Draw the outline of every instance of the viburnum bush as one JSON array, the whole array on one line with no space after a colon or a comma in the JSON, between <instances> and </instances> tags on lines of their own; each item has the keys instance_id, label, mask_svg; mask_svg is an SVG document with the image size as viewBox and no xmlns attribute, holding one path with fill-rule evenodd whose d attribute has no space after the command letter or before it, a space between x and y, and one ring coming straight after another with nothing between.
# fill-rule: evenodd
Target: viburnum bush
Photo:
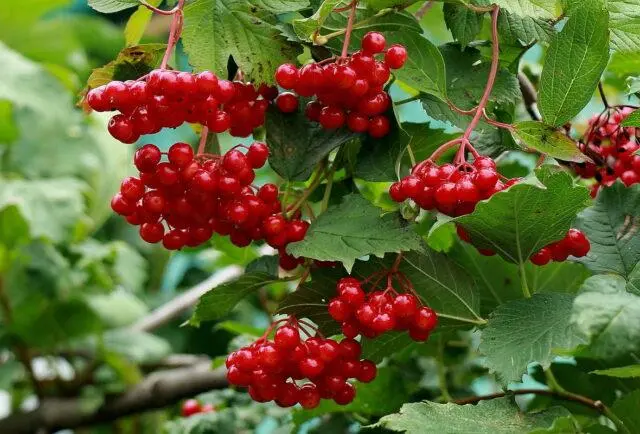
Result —
<instances>
[{"instance_id":1,"label":"viburnum bush","mask_svg":"<svg viewBox=\"0 0 640 434\"><path fill-rule=\"evenodd\" d=\"M31 110L54 97L42 85L30 106L10 100L35 67L8 54L7 69L17 71L0 93L0 138L12 143L2 155L10 173L0 186L3 242L0 246L2 330L10 349L0 363L19 361L22 387L31 386L41 408L0 419L0 432L46 432L83 426L173 405L164 432L276 432L539 433L640 433L640 108L640 79L627 69L640 54L640 5L609 0L557 1L510 0L455 2L380 0L88 0L90 7L103 14L133 10L125 29L126 47L110 62L92 72L79 98L86 117L73 126L44 118L49 132L58 123L77 158L88 163L82 170L55 171L69 156L18 158L19 142L2 122L16 116L37 130ZM22 308L20 295L3 289L41 276L55 276L55 303L41 296ZM38 376L36 358L69 360L73 380ZM150 19L158 29L169 26L167 43L139 43ZM29 317L48 327L55 338L24 338ZM126 288L143 280L146 266L163 271L149 279L156 287L141 294ZM81 155L80 139L114 148ZM65 177L74 177L72 199L64 197ZM71 323L85 325L90 333L67 333ZM166 287L196 285L170 297ZM99 140L79 132L90 128L104 134ZM94 406L80 405L91 393L99 395ZM40 182L34 192L19 182ZM40 254L30 269L22 260ZM75 287L87 286L87 296L72 292ZM64 69L50 68L63 81ZM110 204L111 216L99 217Z\"/></svg>"}]
</instances>

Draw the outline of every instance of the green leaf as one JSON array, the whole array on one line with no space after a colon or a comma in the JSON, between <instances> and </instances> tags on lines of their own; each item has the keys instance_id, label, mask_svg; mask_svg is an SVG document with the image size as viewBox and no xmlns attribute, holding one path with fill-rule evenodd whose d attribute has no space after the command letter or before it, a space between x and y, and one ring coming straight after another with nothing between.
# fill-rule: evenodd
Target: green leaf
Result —
<instances>
[{"instance_id":1,"label":"green leaf","mask_svg":"<svg viewBox=\"0 0 640 434\"><path fill-rule=\"evenodd\" d=\"M447 81L446 96L457 106L463 109L471 109L477 105L483 95L490 68L490 59L484 58L478 49L469 47L463 50L456 44L446 44L439 47L446 65ZM489 100L499 103L513 103L521 98L519 84L516 76L505 69L500 68Z\"/></svg>"},{"instance_id":2,"label":"green leaf","mask_svg":"<svg viewBox=\"0 0 640 434\"><path fill-rule=\"evenodd\" d=\"M184 10L184 28L182 41L190 63L198 70L210 70L223 77L227 77L227 65L230 55L249 81L270 84L274 82L273 74L280 64L295 61L295 57L300 53L299 47L284 39L276 25L276 17L271 13L300 9L308 5L308 1L283 2L279 0L201 0L187 4Z\"/></svg>"},{"instance_id":3,"label":"green leaf","mask_svg":"<svg viewBox=\"0 0 640 434\"><path fill-rule=\"evenodd\" d=\"M399 332L389 332L377 337L374 339L362 338L362 358L370 360L376 363L382 362L384 358L399 352L410 345L415 343L406 331Z\"/></svg>"},{"instance_id":4,"label":"green leaf","mask_svg":"<svg viewBox=\"0 0 640 434\"><path fill-rule=\"evenodd\" d=\"M258 328L242 323L234 321L224 321L217 324L214 328L214 330L223 330L227 331L236 335L247 335L257 337L261 337L265 330Z\"/></svg>"},{"instance_id":5,"label":"green leaf","mask_svg":"<svg viewBox=\"0 0 640 434\"><path fill-rule=\"evenodd\" d=\"M580 260L591 270L597 273L614 273L626 278L637 272L638 264L640 260L640 236L634 223L640 215L640 185L635 185L627 188L620 181L611 186L601 189L594 205L580 213L576 221L576 227L583 231L591 243L591 249L588 255Z\"/></svg>"},{"instance_id":6,"label":"green leaf","mask_svg":"<svg viewBox=\"0 0 640 434\"><path fill-rule=\"evenodd\" d=\"M121 329L107 331L103 336L104 345L106 349L124 356L128 359L139 364L157 362L171 354L171 347L167 341L157 336L144 332Z\"/></svg>"},{"instance_id":7,"label":"green leaf","mask_svg":"<svg viewBox=\"0 0 640 434\"><path fill-rule=\"evenodd\" d=\"M589 194L586 188L575 185L571 176L557 167L545 165L535 172L542 185L533 178L522 181L484 201L480 202L473 213L453 219L467 230L476 246L493 250L509 261L522 264L535 252L552 242L563 238L571 226L576 214L589 203Z\"/></svg>"},{"instance_id":8,"label":"green leaf","mask_svg":"<svg viewBox=\"0 0 640 434\"><path fill-rule=\"evenodd\" d=\"M591 373L593 374L612 377L623 378L640 378L640 364L634 364L636 365L631 365L606 369L592 371Z\"/></svg>"},{"instance_id":9,"label":"green leaf","mask_svg":"<svg viewBox=\"0 0 640 434\"><path fill-rule=\"evenodd\" d=\"M640 110L636 110L630 114L625 118L621 124L622 126L629 127L640 127Z\"/></svg>"},{"instance_id":10,"label":"green leaf","mask_svg":"<svg viewBox=\"0 0 640 434\"><path fill-rule=\"evenodd\" d=\"M507 11L503 9L500 12L498 20L499 35L502 41L506 41L514 45L519 44L524 45L528 45L535 42L542 43L548 43L555 32L553 25L543 19L526 16L521 16Z\"/></svg>"},{"instance_id":11,"label":"green leaf","mask_svg":"<svg viewBox=\"0 0 640 434\"><path fill-rule=\"evenodd\" d=\"M29 232L32 238L37 238L41 237L56 242L61 242L72 239L74 229L83 215L84 209L84 202L82 194L85 187L81 182L73 179L52 179L35 181L19 180L1 180L0 185L0 210L14 206L19 210L20 214L29 227Z\"/></svg>"},{"instance_id":12,"label":"green leaf","mask_svg":"<svg viewBox=\"0 0 640 434\"><path fill-rule=\"evenodd\" d=\"M159 44L155 43L132 46L123 49L114 60L99 68L94 69L87 81L88 89L95 88L115 80L123 81L140 78L155 68L160 62L166 48L166 44Z\"/></svg>"},{"instance_id":13,"label":"green leaf","mask_svg":"<svg viewBox=\"0 0 640 434\"><path fill-rule=\"evenodd\" d=\"M108 294L95 294L87 296L87 302L106 325L111 328L122 327L132 324L150 311L141 299L130 293L120 289Z\"/></svg>"},{"instance_id":14,"label":"green leaf","mask_svg":"<svg viewBox=\"0 0 640 434\"><path fill-rule=\"evenodd\" d=\"M226 315L245 297L265 286L280 281L275 277L265 272L251 272L243 275L233 281L219 286L212 289L201 297L189 322L192 325L197 326L203 321L210 321L220 319Z\"/></svg>"},{"instance_id":15,"label":"green leaf","mask_svg":"<svg viewBox=\"0 0 640 434\"><path fill-rule=\"evenodd\" d=\"M141 4L136 11L132 14L127 22L124 32L127 47L135 46L139 43L154 13L149 9ZM148 0L148 3L155 7L159 6L162 0Z\"/></svg>"},{"instance_id":16,"label":"green leaf","mask_svg":"<svg viewBox=\"0 0 640 434\"><path fill-rule=\"evenodd\" d=\"M345 2L345 0L324 0L315 12L314 14L307 18L297 19L292 21L293 28L297 36L303 40L307 41L311 41L315 32L321 29L325 21L333 12L333 10L341 4Z\"/></svg>"},{"instance_id":17,"label":"green leaf","mask_svg":"<svg viewBox=\"0 0 640 434\"><path fill-rule=\"evenodd\" d=\"M368 255L375 255L380 257L389 252L398 252L421 248L421 238L396 214L387 214L381 217L381 210L360 195L352 194L344 197L341 204L330 208L318 217L311 225L307 232L304 240L289 245L286 251L297 257L304 257L328 261L341 261L347 270L351 270L357 258Z\"/></svg>"},{"instance_id":18,"label":"green leaf","mask_svg":"<svg viewBox=\"0 0 640 434\"><path fill-rule=\"evenodd\" d=\"M609 26L611 33L611 46L614 50L632 55L637 55L640 50L640 0L607 0L606 5L609 12Z\"/></svg>"},{"instance_id":19,"label":"green leaf","mask_svg":"<svg viewBox=\"0 0 640 434\"><path fill-rule=\"evenodd\" d=\"M121 11L129 8L134 7L140 4L139 0L88 0L89 6L101 13L112 13Z\"/></svg>"},{"instance_id":20,"label":"green leaf","mask_svg":"<svg viewBox=\"0 0 640 434\"><path fill-rule=\"evenodd\" d=\"M488 314L500 305L509 301L522 298L521 279L518 265L504 261L500 256L485 256L480 254L476 248L466 243L458 242L449 253L450 257L464 267L470 275L474 277L477 282L481 299L482 314ZM531 293L558 293L575 294L584 282L591 274L583 265L575 262L553 262L541 267L527 261L524 266L525 274L528 284Z\"/></svg>"},{"instance_id":21,"label":"green leaf","mask_svg":"<svg viewBox=\"0 0 640 434\"><path fill-rule=\"evenodd\" d=\"M484 16L485 14L477 13L464 6L449 3L445 3L443 8L445 24L450 31L454 39L458 41L463 47L469 45L469 43L475 40L481 30Z\"/></svg>"},{"instance_id":22,"label":"green leaf","mask_svg":"<svg viewBox=\"0 0 640 434\"><path fill-rule=\"evenodd\" d=\"M555 0L498 0L493 2L503 9L520 16L547 19L553 19L560 15L561 10L559 2Z\"/></svg>"},{"instance_id":23,"label":"green leaf","mask_svg":"<svg viewBox=\"0 0 640 434\"><path fill-rule=\"evenodd\" d=\"M403 6L408 6L412 4L412 3L416 3L420 0L364 0L369 8L378 11L389 8L393 8L393 7L402 5Z\"/></svg>"},{"instance_id":24,"label":"green leaf","mask_svg":"<svg viewBox=\"0 0 640 434\"><path fill-rule=\"evenodd\" d=\"M479 349L486 357L486 363L490 370L496 373L502 382L520 381L529 363L538 362L545 368L549 366L554 356L553 350L571 348L581 342L569 321L572 309L573 297L566 294L543 293L545 294L534 294L532 298L511 301L498 307L490 316L487 327L483 330Z\"/></svg>"},{"instance_id":25,"label":"green leaf","mask_svg":"<svg viewBox=\"0 0 640 434\"><path fill-rule=\"evenodd\" d=\"M268 111L265 126L267 131L266 140L270 150L269 165L282 177L289 180L303 181L308 179L316 165L334 149L359 136L345 128L334 130L325 130L317 123L311 123L301 111L292 114L284 113L274 107Z\"/></svg>"},{"instance_id":26,"label":"green leaf","mask_svg":"<svg viewBox=\"0 0 640 434\"><path fill-rule=\"evenodd\" d=\"M266 255L255 259L248 264L245 269L245 272L249 273L252 272L261 272L269 274L275 277L279 276L278 275L279 269L279 256L275 255Z\"/></svg>"},{"instance_id":27,"label":"green leaf","mask_svg":"<svg viewBox=\"0 0 640 434\"><path fill-rule=\"evenodd\" d=\"M593 2L587 2L571 16L561 32L553 38L546 56L540 81L539 94L539 106L544 122L554 126L560 126L573 118L590 100L609 59L609 43L608 14Z\"/></svg>"},{"instance_id":28,"label":"green leaf","mask_svg":"<svg viewBox=\"0 0 640 434\"><path fill-rule=\"evenodd\" d=\"M404 404L399 413L385 416L374 426L409 434L419 434L429 432L441 434L505 434L526 433L536 429L545 429L552 426L556 418L569 416L568 411L561 407L553 407L541 412L533 413L522 413L516 404L512 402L510 398L500 398L480 402L476 405L457 405L452 403L442 404L426 401L415 403Z\"/></svg>"},{"instance_id":29,"label":"green leaf","mask_svg":"<svg viewBox=\"0 0 640 434\"><path fill-rule=\"evenodd\" d=\"M297 410L292 413L293 421L298 425L314 417L329 413L356 413L371 416L384 415L398 410L409 397L410 393L407 382L403 381L402 374L397 368L383 367L378 369L378 374L375 380L369 383L356 383L356 396L353 402L347 405L339 405L330 400L323 400L319 406L312 410Z\"/></svg>"},{"instance_id":30,"label":"green leaf","mask_svg":"<svg viewBox=\"0 0 640 434\"><path fill-rule=\"evenodd\" d=\"M14 112L12 104L10 101L6 101L0 100L0 143L9 144L16 140L19 135L19 131L15 123L14 116Z\"/></svg>"},{"instance_id":31,"label":"green leaf","mask_svg":"<svg viewBox=\"0 0 640 434\"><path fill-rule=\"evenodd\" d=\"M28 241L30 237L29 228L29 224L23 216L17 205L9 205L0 209L0 252L2 247L11 250ZM2 262L0 260L0 267L2 266Z\"/></svg>"},{"instance_id":32,"label":"green leaf","mask_svg":"<svg viewBox=\"0 0 640 434\"><path fill-rule=\"evenodd\" d=\"M13 321L8 329L19 337L26 345L43 348L52 348L67 343L71 340L99 332L103 328L100 319L84 300L78 297L72 297L54 300L48 299L43 294L33 294L25 302L21 304L19 309L15 309Z\"/></svg>"},{"instance_id":33,"label":"green leaf","mask_svg":"<svg viewBox=\"0 0 640 434\"><path fill-rule=\"evenodd\" d=\"M614 362L628 359L630 354L639 354L640 348L640 296L627 292L625 288L626 283L623 278L613 275L599 275L588 278L575 300L571 320L578 332L587 344L577 350L577 355L584 357L601 359Z\"/></svg>"},{"instance_id":34,"label":"green leaf","mask_svg":"<svg viewBox=\"0 0 640 434\"><path fill-rule=\"evenodd\" d=\"M514 130L511 132L514 139L524 148L529 148L557 159L565 161L578 162L592 161L580 151L575 142L560 131L555 128L536 121L524 121L514 124Z\"/></svg>"},{"instance_id":35,"label":"green leaf","mask_svg":"<svg viewBox=\"0 0 640 434\"><path fill-rule=\"evenodd\" d=\"M437 47L422 35L412 32L401 31L403 32L389 32L385 36L389 44L401 44L405 46L408 53L408 58L403 68L394 71L395 76L400 80L418 91L433 95L443 100L447 99L446 98L447 89L445 64L441 54Z\"/></svg>"},{"instance_id":36,"label":"green leaf","mask_svg":"<svg viewBox=\"0 0 640 434\"><path fill-rule=\"evenodd\" d=\"M619 417L628 431L632 433L640 432L640 413L638 410L640 407L640 390L635 390L616 401L611 409L615 415Z\"/></svg>"}]
</instances>

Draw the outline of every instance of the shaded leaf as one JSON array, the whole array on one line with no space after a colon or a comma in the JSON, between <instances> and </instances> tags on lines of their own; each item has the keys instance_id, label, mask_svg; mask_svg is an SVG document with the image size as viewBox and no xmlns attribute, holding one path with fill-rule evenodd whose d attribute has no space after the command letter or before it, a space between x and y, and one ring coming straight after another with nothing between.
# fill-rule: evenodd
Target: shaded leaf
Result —
<instances>
[{"instance_id":1,"label":"shaded leaf","mask_svg":"<svg viewBox=\"0 0 640 434\"><path fill-rule=\"evenodd\" d=\"M587 344L577 349L576 354L582 357L601 359L614 362L627 360L630 354L639 354L640 348L640 296L627 292L625 288L626 283L623 278L613 275L598 275L587 279L575 300L571 317L571 321L575 326L577 331Z\"/></svg>"},{"instance_id":2,"label":"shaded leaf","mask_svg":"<svg viewBox=\"0 0 640 434\"><path fill-rule=\"evenodd\" d=\"M490 370L496 373L502 382L519 381L527 369L528 363L537 362L548 368L553 358L555 349L570 349L582 342L569 322L574 298L566 294L544 293L534 295L529 299L514 300L500 306L491 314L487 327L483 330L479 349L486 357L486 363Z\"/></svg>"},{"instance_id":3,"label":"shaded leaf","mask_svg":"<svg viewBox=\"0 0 640 434\"><path fill-rule=\"evenodd\" d=\"M637 365L632 365L599 370L592 371L591 373L593 374L612 377L623 378L632 378L630 377L640 378L640 364L635 364Z\"/></svg>"},{"instance_id":4,"label":"shaded leaf","mask_svg":"<svg viewBox=\"0 0 640 434\"><path fill-rule=\"evenodd\" d=\"M210 321L222 318L230 312L243 298L265 286L279 281L278 278L264 272L249 272L230 282L219 286L212 289L201 297L196 306L193 314L189 321L191 325L197 326L203 321Z\"/></svg>"},{"instance_id":5,"label":"shaded leaf","mask_svg":"<svg viewBox=\"0 0 640 434\"><path fill-rule=\"evenodd\" d=\"M444 20L454 39L458 41L463 47L475 40L481 29L484 15L476 12L464 6L449 3L445 3L443 7L444 15Z\"/></svg>"},{"instance_id":6,"label":"shaded leaf","mask_svg":"<svg viewBox=\"0 0 640 434\"><path fill-rule=\"evenodd\" d=\"M624 396L614 403L612 410L616 416L618 416L622 421L626 429L631 433L640 432L640 413L638 410L640 407L640 390L636 390Z\"/></svg>"},{"instance_id":7,"label":"shaded leaf","mask_svg":"<svg viewBox=\"0 0 640 434\"><path fill-rule=\"evenodd\" d=\"M615 273L627 279L637 272L637 265L640 260L640 234L638 230L638 219L640 215L640 185L635 185L627 188L620 181L611 186L601 189L594 205L588 208L578 215L575 226L583 231L591 243L591 250L587 256L579 260L595 273Z\"/></svg>"},{"instance_id":8,"label":"shaded leaf","mask_svg":"<svg viewBox=\"0 0 640 434\"><path fill-rule=\"evenodd\" d=\"M337 6L345 2L345 0L324 0L313 14L309 18L296 19L292 21L293 28L296 34L301 40L312 41L313 34L321 29L325 21Z\"/></svg>"},{"instance_id":9,"label":"shaded leaf","mask_svg":"<svg viewBox=\"0 0 640 434\"><path fill-rule=\"evenodd\" d=\"M334 130L325 130L317 123L311 123L301 111L292 114L284 113L273 107L268 110L265 126L267 130L266 141L270 151L269 164L279 175L286 179L291 180L303 181L308 179L317 163L330 153L334 149L359 136L345 128Z\"/></svg>"},{"instance_id":10,"label":"shaded leaf","mask_svg":"<svg viewBox=\"0 0 640 434\"><path fill-rule=\"evenodd\" d=\"M640 110L636 110L630 114L622 121L621 125L627 127L640 127Z\"/></svg>"},{"instance_id":11,"label":"shaded leaf","mask_svg":"<svg viewBox=\"0 0 640 434\"><path fill-rule=\"evenodd\" d=\"M311 225L307 232L304 240L288 245L287 251L297 257L304 257L324 261L340 261L350 271L356 259L368 255L375 255L380 257L389 252L399 252L420 248L421 238L396 214L388 214L381 216L381 210L360 195L352 194L344 197L341 204L330 208L318 217Z\"/></svg>"}]
</instances>

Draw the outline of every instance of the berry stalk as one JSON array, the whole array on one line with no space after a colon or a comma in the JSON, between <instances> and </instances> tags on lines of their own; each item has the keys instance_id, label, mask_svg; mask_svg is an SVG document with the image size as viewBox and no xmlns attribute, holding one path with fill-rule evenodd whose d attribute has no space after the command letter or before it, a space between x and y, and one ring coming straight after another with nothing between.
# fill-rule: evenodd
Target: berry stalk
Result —
<instances>
[{"instance_id":1,"label":"berry stalk","mask_svg":"<svg viewBox=\"0 0 640 434\"><path fill-rule=\"evenodd\" d=\"M348 19L347 26L345 30L345 36L342 49L341 56L342 59L346 58L348 51L348 49L353 28L357 5L358 1L356 0L352 0L350 7L350 11Z\"/></svg>"},{"instance_id":2,"label":"berry stalk","mask_svg":"<svg viewBox=\"0 0 640 434\"><path fill-rule=\"evenodd\" d=\"M169 38L167 43L167 47L160 66L160 69L166 69L169 60L177 42L181 36L183 24L183 11L185 0L179 0L178 5L174 8L172 13L173 17L171 25L170 30Z\"/></svg>"}]
</instances>

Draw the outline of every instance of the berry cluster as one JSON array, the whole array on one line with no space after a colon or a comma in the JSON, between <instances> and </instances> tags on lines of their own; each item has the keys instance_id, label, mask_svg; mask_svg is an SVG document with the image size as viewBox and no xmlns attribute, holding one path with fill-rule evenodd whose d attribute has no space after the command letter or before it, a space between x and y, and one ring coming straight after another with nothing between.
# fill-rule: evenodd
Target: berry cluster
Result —
<instances>
[{"instance_id":1,"label":"berry cluster","mask_svg":"<svg viewBox=\"0 0 640 434\"><path fill-rule=\"evenodd\" d=\"M584 137L578 145L581 151L592 158L595 163L575 163L573 167L577 174L584 178L595 178L597 182L592 191L592 196L596 194L601 185L609 186L619 178L627 187L640 182L640 155L633 155L640 147L640 129L633 127L621 127L621 123L634 109L627 107L614 107L601 114L593 116L589 121L589 128Z\"/></svg>"},{"instance_id":2,"label":"berry cluster","mask_svg":"<svg viewBox=\"0 0 640 434\"><path fill-rule=\"evenodd\" d=\"M197 246L209 240L214 233L229 235L233 244L240 247L247 246L251 241L264 239L272 246L283 251L288 243L303 240L309 223L297 219L287 220L283 217L278 188L273 184L266 184L259 188L252 186L255 176L254 169L262 167L268 158L268 148L264 144L257 142L250 146L245 154L236 149L231 150L222 156L195 157L191 147L184 143L175 143L166 154L168 161L160 162L164 154L154 145L149 144L139 148L134 157L134 164L140 172L139 177L129 177L123 180L120 190L111 201L112 210L124 216L130 224L140 225L140 237L148 243L162 242L165 248L172 250L180 249L185 246Z\"/></svg>"},{"instance_id":3,"label":"berry cluster","mask_svg":"<svg viewBox=\"0 0 640 434\"><path fill-rule=\"evenodd\" d=\"M347 125L350 130L359 133L367 132L371 137L378 138L385 136L390 131L390 121L384 114L390 106L390 97L383 87L390 77L390 69L400 69L407 60L407 50L402 45L393 45L385 50L386 42L382 34L375 32L368 32L362 40L361 50L346 58L339 58L334 62L325 64L319 63L308 64L299 69L291 64L280 65L275 74L276 81L282 88L294 91L280 94L276 100L277 107L283 112L288 113L295 112L298 108L298 96L316 97L307 104L305 111L306 116L326 129L335 129ZM374 56L384 52L384 60L376 60Z\"/></svg>"},{"instance_id":4,"label":"berry cluster","mask_svg":"<svg viewBox=\"0 0 640 434\"><path fill-rule=\"evenodd\" d=\"M416 341L426 341L437 324L437 315L430 307L422 306L418 298L410 293L396 293L391 284L391 274L387 274L387 287L384 291L376 290L366 293L362 289L362 282L352 277L347 277L338 281L337 286L338 296L332 299L328 306L329 313L334 320L341 322L343 334L349 338L353 338L360 334L368 338L374 338L386 332L393 330L403 331L408 330L411 338ZM406 286L409 282L400 273L395 273L400 283Z\"/></svg>"},{"instance_id":5,"label":"berry cluster","mask_svg":"<svg viewBox=\"0 0 640 434\"><path fill-rule=\"evenodd\" d=\"M532 263L540 266L545 265L551 261L561 262L566 260L568 256L581 257L586 256L590 249L590 243L583 232L577 229L571 228L562 240L554 242L544 247L534 254L529 258Z\"/></svg>"},{"instance_id":6,"label":"berry cluster","mask_svg":"<svg viewBox=\"0 0 640 434\"><path fill-rule=\"evenodd\" d=\"M322 399L333 399L337 404L346 405L354 399L356 391L348 379L355 379L364 382L371 382L377 375L376 365L368 360L360 360L361 346L357 341L348 338L338 342L332 339L317 337L309 337L305 340L301 340L299 322L293 318L287 318L287 324L278 328L272 341L264 337L250 345L230 354L226 361L228 381L233 385L247 387L250 395L255 401L262 402L275 401L280 407L288 407L298 404L307 409L315 408Z\"/></svg>"},{"instance_id":7,"label":"berry cluster","mask_svg":"<svg viewBox=\"0 0 640 434\"><path fill-rule=\"evenodd\" d=\"M215 407L211 404L207 404L201 405L200 402L195 399L188 399L182 404L181 411L181 415L184 417L189 417L198 414L206 413L210 413L215 411Z\"/></svg>"},{"instance_id":8,"label":"berry cluster","mask_svg":"<svg viewBox=\"0 0 640 434\"><path fill-rule=\"evenodd\" d=\"M447 164L439 166L428 159L412 168L412 174L391 185L389 192L392 199L397 202L401 202L407 199L411 199L423 209L429 210L436 209L440 212L452 216L458 216L472 213L477 203L514 184L518 179L512 179L504 183L499 179L494 160L489 157L480 156L471 164L465 162L459 165Z\"/></svg>"},{"instance_id":9,"label":"berry cluster","mask_svg":"<svg viewBox=\"0 0 640 434\"><path fill-rule=\"evenodd\" d=\"M94 110L102 112L111 111L120 111L109 122L108 129L114 138L125 143L134 143L142 135L156 133L165 127L175 128L186 122L204 124L213 132L219 133L229 130L231 135L242 137L249 136L255 128L264 124L265 114L270 102L277 94L277 89L263 85L257 90L251 83L233 82L217 78L212 72L205 71L195 75L191 73L157 69L136 81L114 81L89 91L86 97L87 104Z\"/></svg>"},{"instance_id":10,"label":"berry cluster","mask_svg":"<svg viewBox=\"0 0 640 434\"><path fill-rule=\"evenodd\" d=\"M558 262L564 262L569 256L580 257L584 257L590 251L590 243L582 231L573 228L570 229L562 240L554 242L544 247L535 253L529 258L532 263L536 265L541 266L548 264L552 260ZM457 225L456 229L459 237L464 241L473 244L470 234L461 226ZM495 255L495 251L488 249L477 249L480 253L486 256L490 256Z\"/></svg>"}]
</instances>

